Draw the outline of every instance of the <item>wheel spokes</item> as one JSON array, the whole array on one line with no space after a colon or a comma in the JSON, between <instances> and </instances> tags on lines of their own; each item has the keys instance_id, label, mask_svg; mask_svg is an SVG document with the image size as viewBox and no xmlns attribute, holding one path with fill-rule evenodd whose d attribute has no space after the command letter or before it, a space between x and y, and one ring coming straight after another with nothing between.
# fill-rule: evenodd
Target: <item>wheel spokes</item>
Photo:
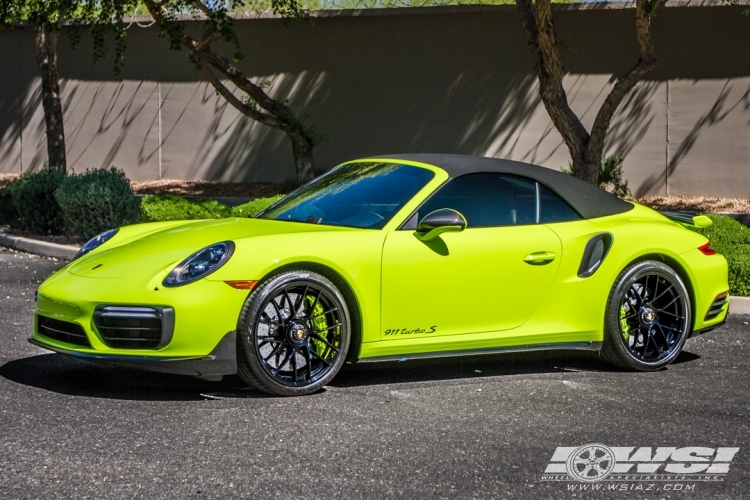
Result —
<instances>
[{"instance_id":1,"label":"wheel spokes","mask_svg":"<svg viewBox=\"0 0 750 500\"><path fill-rule=\"evenodd\" d=\"M344 325L342 313L342 304L324 288L312 281L302 280L282 286L263 302L262 308L254 327L253 338L260 363L266 373L279 383L292 386L303 386L311 384L320 379L334 367L342 355L341 346Z\"/></svg>"},{"instance_id":2,"label":"wheel spokes","mask_svg":"<svg viewBox=\"0 0 750 500\"><path fill-rule=\"evenodd\" d=\"M332 345L324 338L320 336L315 333L312 333L311 336L312 337L317 340L323 343L329 348L336 352L337 354L339 351L339 349Z\"/></svg>"},{"instance_id":3,"label":"wheel spokes","mask_svg":"<svg viewBox=\"0 0 750 500\"><path fill-rule=\"evenodd\" d=\"M619 317L621 333L620 337L626 348L634 357L645 362L656 362L669 356L680 343L681 336L686 335L689 327L686 320L688 299L683 290L673 279L661 273L652 272L635 280L624 295L620 311L629 311L628 307L633 309L631 313ZM630 339L633 334L636 339Z\"/></svg>"}]
</instances>

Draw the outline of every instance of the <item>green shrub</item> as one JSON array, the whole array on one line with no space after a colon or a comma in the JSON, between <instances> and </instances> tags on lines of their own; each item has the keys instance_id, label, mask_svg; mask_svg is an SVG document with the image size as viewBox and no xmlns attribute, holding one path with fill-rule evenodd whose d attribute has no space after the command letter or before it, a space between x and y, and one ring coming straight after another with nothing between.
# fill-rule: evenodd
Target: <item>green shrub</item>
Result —
<instances>
[{"instance_id":1,"label":"green shrub","mask_svg":"<svg viewBox=\"0 0 750 500\"><path fill-rule=\"evenodd\" d=\"M603 156L601 161L598 182L599 187L612 193L621 198L631 195L627 180L622 179L623 174L622 170L624 159L624 154L619 153L609 156ZM573 164L569 161L568 168L562 168L561 172L572 175Z\"/></svg>"},{"instance_id":2,"label":"green shrub","mask_svg":"<svg viewBox=\"0 0 750 500\"><path fill-rule=\"evenodd\" d=\"M180 220L190 220L224 218L231 216L231 212L228 207L214 200L191 200L175 195L155 195L153 196L145 196L141 204L141 214L144 222L150 222Z\"/></svg>"},{"instance_id":3,"label":"green shrub","mask_svg":"<svg viewBox=\"0 0 750 500\"><path fill-rule=\"evenodd\" d=\"M61 184L66 174L57 168L47 166L39 171L31 173L24 173L13 182L10 187L13 202L18 212L20 225L25 229L39 234L61 234L64 227L62 212L54 194Z\"/></svg>"},{"instance_id":4,"label":"green shrub","mask_svg":"<svg viewBox=\"0 0 750 500\"><path fill-rule=\"evenodd\" d=\"M19 223L18 219L19 215L12 198L12 187L9 185L4 188L0 189L0 225L6 224L12 227L17 227Z\"/></svg>"},{"instance_id":5,"label":"green shrub","mask_svg":"<svg viewBox=\"0 0 750 500\"><path fill-rule=\"evenodd\" d=\"M731 295L742 296L750 296L750 229L742 224L729 217L710 214L705 214L712 220L713 224L706 228L690 228L702 234L708 238L713 248L727 259L729 268L729 286Z\"/></svg>"},{"instance_id":6,"label":"green shrub","mask_svg":"<svg viewBox=\"0 0 750 500\"><path fill-rule=\"evenodd\" d=\"M284 197L284 195L276 195L276 196L265 198L258 198L244 204L232 208L231 213L232 217L250 217L254 216L274 203Z\"/></svg>"},{"instance_id":7,"label":"green shrub","mask_svg":"<svg viewBox=\"0 0 750 500\"><path fill-rule=\"evenodd\" d=\"M114 168L89 170L83 173L67 175L55 193L55 197L62 211L66 230L69 235L87 240L100 233L121 226L141 222L139 203L131 188L130 183L123 171Z\"/></svg>"}]
</instances>

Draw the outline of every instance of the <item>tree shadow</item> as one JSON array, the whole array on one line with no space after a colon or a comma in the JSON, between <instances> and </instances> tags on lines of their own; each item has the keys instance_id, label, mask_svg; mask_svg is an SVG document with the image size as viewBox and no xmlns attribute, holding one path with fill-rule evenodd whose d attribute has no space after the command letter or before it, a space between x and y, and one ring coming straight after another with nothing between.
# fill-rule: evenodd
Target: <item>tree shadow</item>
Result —
<instances>
[{"instance_id":1,"label":"tree shadow","mask_svg":"<svg viewBox=\"0 0 750 500\"><path fill-rule=\"evenodd\" d=\"M329 167L354 157L405 152L434 152L500 156L558 167L569 161L567 151L540 101L534 65L519 18L508 8L484 12L420 15L321 17L309 23L285 25L284 20L250 19L236 23L241 44L249 56L238 65L256 83L270 82L269 94L288 102L301 118L307 115L328 140L315 149L317 167ZM254 123L218 97L182 53L171 51L153 27L128 31L127 60L121 74L114 76L110 59L91 66L92 47L86 32L76 52L61 42L60 61L70 164L77 169L117 165L134 178L177 177L241 181L280 181L295 175L290 145L285 133ZM721 50L728 43L721 33L743 29L745 20L732 11L700 10L726 23L705 23L712 36L694 37L695 9L661 9L654 23L655 44L660 58L659 66L625 100L615 116L607 140L607 151L630 153L650 142L653 150L661 145L654 135L655 118L665 111L655 93L669 80L747 77L746 52ZM578 12L575 7L555 11L555 27L577 50L563 52L569 101L588 125L615 78L631 68L638 56L631 11L588 4ZM16 37L24 50L0 54L4 67L19 67L18 71L0 76L0 85L11 90L0 97L0 169L19 172L18 138L24 134L23 170L41 166L46 153L38 81L28 29L2 35L1 42ZM636 192L640 195L658 190L692 148L702 131L721 122L730 106L720 96L716 106L697 122L665 169L663 163ZM691 59L693 53L722 55L717 58Z\"/></svg>"},{"instance_id":2,"label":"tree shadow","mask_svg":"<svg viewBox=\"0 0 750 500\"><path fill-rule=\"evenodd\" d=\"M727 80L710 108L698 119L671 156L667 166L666 173L657 173L650 176L643 182L636 192L636 196L644 196L653 192L664 186L668 178L673 175L681 163L688 155L700 137L701 132L709 128L719 125L734 111L738 108L750 109L750 86L735 102L727 101L734 87Z\"/></svg>"}]
</instances>

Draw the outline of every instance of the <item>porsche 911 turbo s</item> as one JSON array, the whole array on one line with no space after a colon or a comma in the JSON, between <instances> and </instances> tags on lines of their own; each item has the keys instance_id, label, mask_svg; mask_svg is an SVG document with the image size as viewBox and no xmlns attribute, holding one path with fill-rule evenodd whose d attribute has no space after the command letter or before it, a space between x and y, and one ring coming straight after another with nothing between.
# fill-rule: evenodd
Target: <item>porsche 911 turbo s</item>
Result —
<instances>
[{"instance_id":1,"label":"porsche 911 turbo s","mask_svg":"<svg viewBox=\"0 0 750 500\"><path fill-rule=\"evenodd\" d=\"M250 386L275 395L306 395L329 383L344 363L540 349L581 349L597 351L613 365L632 370L657 370L673 362L690 336L714 328L725 320L728 307L727 263L701 235L682 226L710 224L706 217L661 213L621 199L570 176L545 168L508 160L455 155L415 154L369 158L346 162L295 191L253 218L136 224L105 232L84 245L76 258L39 286L32 343L54 351L95 361L214 379L235 373Z\"/></svg>"}]
</instances>

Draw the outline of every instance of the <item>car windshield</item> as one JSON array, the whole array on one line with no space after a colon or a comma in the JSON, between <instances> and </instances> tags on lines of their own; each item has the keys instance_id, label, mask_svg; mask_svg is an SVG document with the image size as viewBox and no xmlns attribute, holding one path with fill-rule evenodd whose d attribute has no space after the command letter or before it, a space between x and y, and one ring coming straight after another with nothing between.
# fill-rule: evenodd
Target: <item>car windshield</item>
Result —
<instances>
[{"instance_id":1,"label":"car windshield","mask_svg":"<svg viewBox=\"0 0 750 500\"><path fill-rule=\"evenodd\" d=\"M313 181L273 205L257 216L258 218L301 222L328 225L380 229L394 216L396 212L434 177L434 173L430 170L413 166L381 162L358 162L343 165Z\"/></svg>"}]
</instances>

